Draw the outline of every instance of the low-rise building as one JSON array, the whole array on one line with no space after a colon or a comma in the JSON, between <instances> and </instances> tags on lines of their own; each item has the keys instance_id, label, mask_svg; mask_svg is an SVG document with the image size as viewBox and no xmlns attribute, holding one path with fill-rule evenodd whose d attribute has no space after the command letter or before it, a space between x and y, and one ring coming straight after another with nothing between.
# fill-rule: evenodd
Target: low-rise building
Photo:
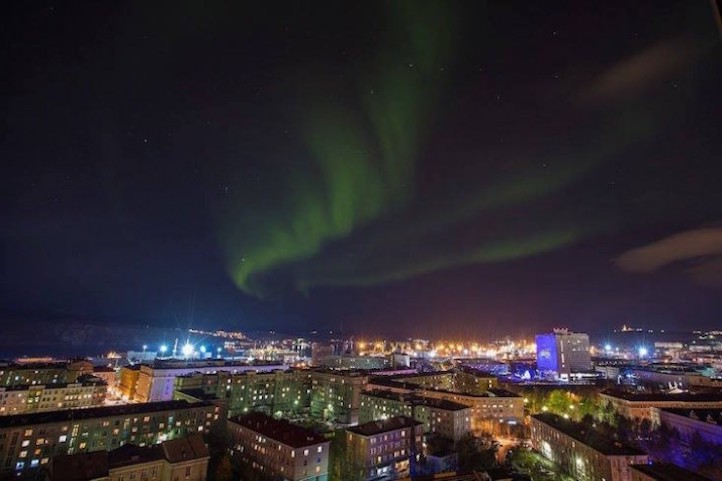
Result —
<instances>
[{"instance_id":1,"label":"low-rise building","mask_svg":"<svg viewBox=\"0 0 722 481\"><path fill-rule=\"evenodd\" d=\"M0 416L14 415L29 413L93 407L102 405L107 395L107 384L98 378L87 377L78 382L70 384L30 385L19 385L8 387L0 387Z\"/></svg>"},{"instance_id":2,"label":"low-rise building","mask_svg":"<svg viewBox=\"0 0 722 481\"><path fill-rule=\"evenodd\" d=\"M591 428L550 413L532 415L530 424L532 447L545 457L556 463L567 473L579 481L632 481L631 465L647 463L649 459L647 454L638 449L610 440Z\"/></svg>"},{"instance_id":3,"label":"low-rise building","mask_svg":"<svg viewBox=\"0 0 722 481\"><path fill-rule=\"evenodd\" d=\"M327 481L330 441L312 431L293 424L287 421L273 418L262 413L251 413L246 415L230 418L227 423L231 446L230 451L232 456L268 477L278 478L289 481L311 480L316 481Z\"/></svg>"},{"instance_id":4,"label":"low-rise building","mask_svg":"<svg viewBox=\"0 0 722 481\"><path fill-rule=\"evenodd\" d=\"M617 413L630 419L643 420L652 420L652 408L687 409L722 409L722 393L679 393L675 394L663 393L645 393L612 390L599 393L603 405L611 404Z\"/></svg>"},{"instance_id":5,"label":"low-rise building","mask_svg":"<svg viewBox=\"0 0 722 481\"><path fill-rule=\"evenodd\" d=\"M129 480L152 481L205 481L207 477L209 453L201 434L192 434L186 437L165 441L158 445L141 447L129 443L111 451L99 451L54 457L49 465L48 481L121 481Z\"/></svg>"},{"instance_id":6,"label":"low-rise building","mask_svg":"<svg viewBox=\"0 0 722 481\"><path fill-rule=\"evenodd\" d=\"M45 468L51 458L55 456L85 452L112 450L129 443L145 446L194 433L203 432L219 419L219 407L206 403L190 404L184 401L168 401L164 402L98 407L7 416L0 417L0 477L6 474L33 475Z\"/></svg>"},{"instance_id":7,"label":"low-rise building","mask_svg":"<svg viewBox=\"0 0 722 481\"><path fill-rule=\"evenodd\" d=\"M631 481L712 481L711 479L672 464L664 463L654 463L656 464L633 465L631 468L632 476Z\"/></svg>"},{"instance_id":8,"label":"low-rise building","mask_svg":"<svg viewBox=\"0 0 722 481\"><path fill-rule=\"evenodd\" d=\"M689 440L698 435L705 441L722 446L722 409L665 409L653 408L653 423L658 423L677 430L683 439Z\"/></svg>"},{"instance_id":9,"label":"low-rise building","mask_svg":"<svg viewBox=\"0 0 722 481\"><path fill-rule=\"evenodd\" d=\"M348 461L361 470L367 480L384 477L402 477L411 474L412 464L417 462L422 449L423 424L409 417L399 416L384 420L374 421L358 425L347 429L347 451Z\"/></svg>"}]
</instances>

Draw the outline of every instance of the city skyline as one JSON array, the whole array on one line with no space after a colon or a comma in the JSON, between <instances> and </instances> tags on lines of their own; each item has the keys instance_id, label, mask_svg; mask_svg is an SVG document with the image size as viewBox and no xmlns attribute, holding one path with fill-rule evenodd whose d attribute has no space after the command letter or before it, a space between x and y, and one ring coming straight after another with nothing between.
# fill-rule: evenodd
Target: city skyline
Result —
<instances>
[{"instance_id":1,"label":"city skyline","mask_svg":"<svg viewBox=\"0 0 722 481\"><path fill-rule=\"evenodd\" d=\"M8 67L5 119L0 151L6 170L2 177L0 323L8 333L39 321L74 324L284 331L339 330L366 335L437 338L528 335L564 326L583 332L609 332L625 324L652 329L715 329L722 317L722 201L719 128L720 38L709 2L648 2L633 5L561 3L556 9L500 2L322 4L317 10L286 4L277 13L261 5L218 3L165 9L158 5L112 6L13 4L3 22L3 56Z\"/></svg>"}]
</instances>

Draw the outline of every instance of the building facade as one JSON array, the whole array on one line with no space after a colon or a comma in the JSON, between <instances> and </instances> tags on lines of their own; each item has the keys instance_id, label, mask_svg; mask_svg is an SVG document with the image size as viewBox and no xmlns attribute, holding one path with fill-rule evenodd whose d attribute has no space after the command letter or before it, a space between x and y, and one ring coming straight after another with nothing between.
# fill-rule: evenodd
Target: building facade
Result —
<instances>
[{"instance_id":1,"label":"building facade","mask_svg":"<svg viewBox=\"0 0 722 481\"><path fill-rule=\"evenodd\" d=\"M44 385L75 383L82 374L92 374L93 369L91 364L86 361L72 362L34 363L0 363L0 386L8 387L15 386Z\"/></svg>"},{"instance_id":2,"label":"building facade","mask_svg":"<svg viewBox=\"0 0 722 481\"><path fill-rule=\"evenodd\" d=\"M231 374L236 374L249 371L264 372L289 369L286 365L265 363L244 363L228 362L223 360L187 361L168 360L170 361L158 361L151 365L130 366L122 368L120 376L121 381L120 388L123 397L140 402L150 402L172 400L176 377L191 374L197 372L205 374L225 371ZM138 368L137 379L134 372L123 372L127 371L134 371Z\"/></svg>"},{"instance_id":3,"label":"building facade","mask_svg":"<svg viewBox=\"0 0 722 481\"><path fill-rule=\"evenodd\" d=\"M60 384L0 387L0 416L71 409L76 409L101 406L106 399L108 386L104 381L96 378L88 378L72 384Z\"/></svg>"},{"instance_id":4,"label":"building facade","mask_svg":"<svg viewBox=\"0 0 722 481\"><path fill-rule=\"evenodd\" d=\"M592 368L589 337L587 333L576 333L563 329L556 329L551 333L536 335L537 361L537 368L540 372L560 378L568 378L574 373L590 371Z\"/></svg>"},{"instance_id":5,"label":"building facade","mask_svg":"<svg viewBox=\"0 0 722 481\"><path fill-rule=\"evenodd\" d=\"M422 451L423 424L409 417L399 416L380 421L374 421L358 425L346 430L347 442L346 454L350 463L361 471L365 479L383 478L388 479L401 478L412 474L413 467Z\"/></svg>"},{"instance_id":6,"label":"building facade","mask_svg":"<svg viewBox=\"0 0 722 481\"><path fill-rule=\"evenodd\" d=\"M101 407L0 417L0 474L36 475L38 470L44 469L53 456L114 449L129 443L145 446L194 433L202 433L220 418L218 407L207 403L190 404L183 401L162 402Z\"/></svg>"},{"instance_id":7,"label":"building facade","mask_svg":"<svg viewBox=\"0 0 722 481\"><path fill-rule=\"evenodd\" d=\"M278 478L287 481L327 481L330 441L310 430L292 424L287 421L273 418L262 413L252 413L247 415L230 418L227 423L231 446L230 451L232 456L266 476L274 479Z\"/></svg>"},{"instance_id":8,"label":"building facade","mask_svg":"<svg viewBox=\"0 0 722 481\"><path fill-rule=\"evenodd\" d=\"M284 371L262 372L249 371L235 374L224 371L210 374L195 373L177 377L175 381L175 398L180 393L199 389L226 402L229 417L232 417L256 411L279 417L295 415L309 408L310 400L310 374L306 371Z\"/></svg>"},{"instance_id":9,"label":"building facade","mask_svg":"<svg viewBox=\"0 0 722 481\"><path fill-rule=\"evenodd\" d=\"M410 417L423 424L425 433L431 435L435 434L457 442L471 432L472 407L451 401L406 394L395 393L388 391L367 391L361 395L360 423L382 420L400 416Z\"/></svg>"},{"instance_id":10,"label":"building facade","mask_svg":"<svg viewBox=\"0 0 722 481\"><path fill-rule=\"evenodd\" d=\"M646 464L649 460L648 455L638 449L620 444L602 436L595 431L581 424L567 420L554 414L546 413L532 416L530 421L532 447L548 459L556 463L568 474L578 481L632 481L631 465L636 464Z\"/></svg>"},{"instance_id":11,"label":"building facade","mask_svg":"<svg viewBox=\"0 0 722 481\"><path fill-rule=\"evenodd\" d=\"M341 371L319 370L320 371L309 371L311 387L310 397L310 414L317 419L329 420L344 424L353 424L358 423L360 408L360 397L365 388L369 378L361 372L355 371Z\"/></svg>"},{"instance_id":12,"label":"building facade","mask_svg":"<svg viewBox=\"0 0 722 481\"><path fill-rule=\"evenodd\" d=\"M489 432L493 434L506 434L515 426L522 424L524 420L524 406L522 397L504 389L487 389L483 392L480 388L475 394L442 389L427 382L421 385L408 382L407 377L402 381L395 377L391 379L377 377L370 380L367 387L370 390L380 390L409 395L414 394L424 397L454 402L471 408L471 429L474 434ZM444 387L450 385L445 379L441 378Z\"/></svg>"}]
</instances>

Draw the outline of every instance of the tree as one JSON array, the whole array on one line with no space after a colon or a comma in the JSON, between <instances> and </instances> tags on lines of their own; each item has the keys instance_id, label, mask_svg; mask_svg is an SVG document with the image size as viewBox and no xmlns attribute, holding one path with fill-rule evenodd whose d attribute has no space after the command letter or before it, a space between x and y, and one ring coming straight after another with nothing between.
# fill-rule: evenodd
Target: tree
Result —
<instances>
[{"instance_id":1,"label":"tree","mask_svg":"<svg viewBox=\"0 0 722 481\"><path fill-rule=\"evenodd\" d=\"M497 466L497 453L500 445L494 440L490 436L486 437L478 438L471 435L467 435L458 442L456 446L459 458L459 466L461 472L470 472L475 470L482 471Z\"/></svg>"},{"instance_id":2,"label":"tree","mask_svg":"<svg viewBox=\"0 0 722 481\"><path fill-rule=\"evenodd\" d=\"M363 466L357 462L355 457L350 451L348 444L345 430L341 429L335 432L330 444L329 453L329 481L356 481L364 479L364 471Z\"/></svg>"},{"instance_id":3,"label":"tree","mask_svg":"<svg viewBox=\"0 0 722 481\"><path fill-rule=\"evenodd\" d=\"M234 479L232 465L230 458L228 454L226 454L219 460L214 470L209 478L210 481L231 481Z\"/></svg>"}]
</instances>

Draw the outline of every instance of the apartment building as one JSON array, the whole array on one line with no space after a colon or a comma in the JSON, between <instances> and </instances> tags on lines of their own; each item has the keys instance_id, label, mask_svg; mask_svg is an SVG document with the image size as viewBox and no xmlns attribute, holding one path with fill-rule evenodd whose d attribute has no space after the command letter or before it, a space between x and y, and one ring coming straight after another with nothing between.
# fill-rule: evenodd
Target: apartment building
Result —
<instances>
[{"instance_id":1,"label":"apartment building","mask_svg":"<svg viewBox=\"0 0 722 481\"><path fill-rule=\"evenodd\" d=\"M358 422L360 407L360 397L366 386L369 376L360 371L342 371L316 370L309 371L311 391L310 407L311 415L319 419L331 420L344 424L354 424Z\"/></svg>"},{"instance_id":2,"label":"apartment building","mask_svg":"<svg viewBox=\"0 0 722 481\"><path fill-rule=\"evenodd\" d=\"M412 464L417 462L423 448L422 439L424 428L423 424L409 417L399 416L383 420L369 422L346 429L348 462L360 469L366 479L372 479L384 477L399 477L410 476L412 469Z\"/></svg>"},{"instance_id":3,"label":"apartment building","mask_svg":"<svg viewBox=\"0 0 722 481\"><path fill-rule=\"evenodd\" d=\"M202 435L196 433L185 437L165 441L158 445L142 447L131 444L127 444L110 451L98 451L54 457L50 462L47 477L48 481L133 481L205 481L207 477L209 457L208 449L203 440Z\"/></svg>"},{"instance_id":4,"label":"apartment building","mask_svg":"<svg viewBox=\"0 0 722 481\"><path fill-rule=\"evenodd\" d=\"M191 361L164 360L148 365L142 364L139 368L135 366L122 367L120 377L121 381L120 388L123 397L141 402L148 402L172 400L176 377L190 374L197 372L206 374L225 371L231 374L236 374L249 371L264 372L279 370L287 370L289 366L272 363L243 363L219 360Z\"/></svg>"},{"instance_id":5,"label":"apartment building","mask_svg":"<svg viewBox=\"0 0 722 481\"><path fill-rule=\"evenodd\" d=\"M436 434L452 440L457 441L471 432L472 407L452 401L407 394L396 393L389 391L377 390L362 393L359 422L363 423L400 416L410 417L422 423L426 434Z\"/></svg>"},{"instance_id":6,"label":"apartment building","mask_svg":"<svg viewBox=\"0 0 722 481\"><path fill-rule=\"evenodd\" d=\"M0 416L70 409L76 409L101 406L107 397L107 383L97 378L89 377L81 378L80 382L69 384L64 383L45 385L28 385L4 387L0 387Z\"/></svg>"},{"instance_id":7,"label":"apartment building","mask_svg":"<svg viewBox=\"0 0 722 481\"><path fill-rule=\"evenodd\" d=\"M45 385L75 383L82 374L92 374L93 368L89 362L85 361L70 362L32 363L0 363L0 385L5 387L31 385Z\"/></svg>"},{"instance_id":8,"label":"apartment building","mask_svg":"<svg viewBox=\"0 0 722 481\"><path fill-rule=\"evenodd\" d=\"M291 481L327 481L330 441L312 431L293 424L287 421L273 418L262 413L251 413L246 415L230 418L227 423L231 445L230 452L232 456L266 476Z\"/></svg>"},{"instance_id":9,"label":"apartment building","mask_svg":"<svg viewBox=\"0 0 722 481\"><path fill-rule=\"evenodd\" d=\"M44 412L0 417L0 477L7 474L36 475L38 470L44 469L53 456L114 449L129 443L145 446L195 433L202 433L219 419L219 408L209 403L190 404L184 401L162 402Z\"/></svg>"},{"instance_id":10,"label":"apartment building","mask_svg":"<svg viewBox=\"0 0 722 481\"><path fill-rule=\"evenodd\" d=\"M653 408L668 409L722 409L722 393L691 393L687 392L675 394L661 393L643 393L614 390L610 390L600 393L600 398L603 405L611 404L617 413L630 419L653 421Z\"/></svg>"},{"instance_id":11,"label":"apartment building","mask_svg":"<svg viewBox=\"0 0 722 481\"><path fill-rule=\"evenodd\" d=\"M214 395L217 399L226 401L229 416L233 417L253 411L259 411L270 415L283 416L293 415L308 408L310 400L310 380L308 372L300 371L284 371L262 372L251 371L234 374L226 371L208 374L194 373L177 377L175 381L176 398L182 393L196 392L200 391L207 395Z\"/></svg>"},{"instance_id":12,"label":"apartment building","mask_svg":"<svg viewBox=\"0 0 722 481\"><path fill-rule=\"evenodd\" d=\"M621 444L603 436L596 431L582 424L571 421L550 413L544 413L531 416L531 440L533 448L545 457L558 464L567 474L580 481L632 481L631 465L648 463L649 459L647 454L635 448Z\"/></svg>"}]
</instances>

